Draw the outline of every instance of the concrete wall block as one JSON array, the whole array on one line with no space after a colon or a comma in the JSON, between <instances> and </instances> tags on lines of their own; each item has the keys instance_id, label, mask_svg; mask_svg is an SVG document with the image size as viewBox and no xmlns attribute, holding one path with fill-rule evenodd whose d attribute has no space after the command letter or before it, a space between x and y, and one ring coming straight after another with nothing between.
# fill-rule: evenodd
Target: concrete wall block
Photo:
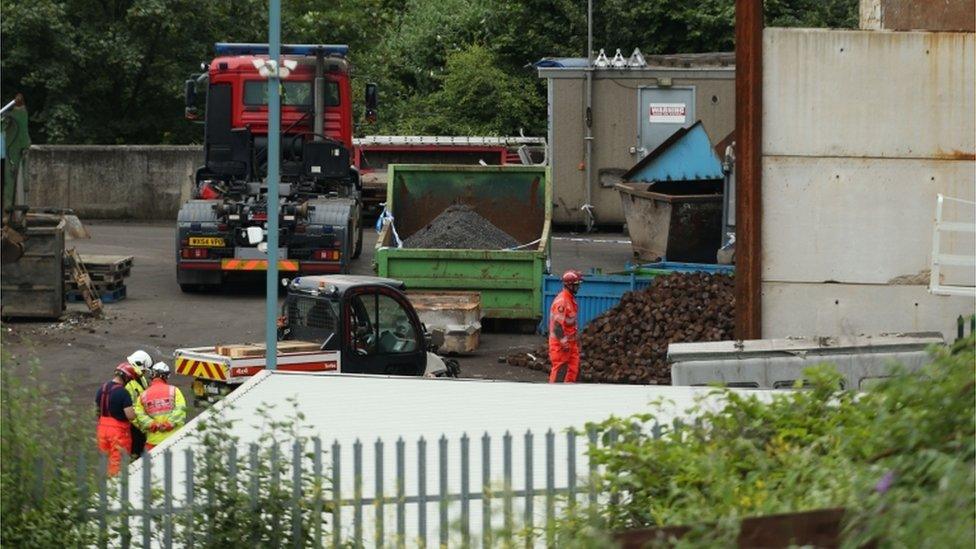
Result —
<instances>
[{"instance_id":1,"label":"concrete wall block","mask_svg":"<svg viewBox=\"0 0 976 549\"><path fill-rule=\"evenodd\" d=\"M69 196L70 164L66 156L49 150L40 150L36 148L30 148L25 157L27 188L27 199L29 204L38 207L70 207Z\"/></svg>"},{"instance_id":2,"label":"concrete wall block","mask_svg":"<svg viewBox=\"0 0 976 549\"><path fill-rule=\"evenodd\" d=\"M763 150L766 155L835 156L910 158L973 159L976 152L975 112L976 35L968 33L896 32L878 31L835 31L824 29L789 29L769 28L764 31L763 99L764 103Z\"/></svg>"},{"instance_id":3,"label":"concrete wall block","mask_svg":"<svg viewBox=\"0 0 976 549\"><path fill-rule=\"evenodd\" d=\"M764 338L781 338L791 336L832 336L927 331L940 331L949 342L955 338L957 316L973 314L973 299L969 297L938 296L930 294L925 286L902 286L763 282L762 332Z\"/></svg>"},{"instance_id":4,"label":"concrete wall block","mask_svg":"<svg viewBox=\"0 0 976 549\"><path fill-rule=\"evenodd\" d=\"M976 200L976 164L970 161L896 160L848 158L767 157L763 158L763 281L885 283L896 277L916 274L930 267L933 225L937 193L968 200ZM958 253L972 253L973 242L953 242L951 238L944 242L948 248L956 247Z\"/></svg>"},{"instance_id":5,"label":"concrete wall block","mask_svg":"<svg viewBox=\"0 0 976 549\"><path fill-rule=\"evenodd\" d=\"M124 155L115 150L97 150L75 150L68 153L71 166L71 178L69 189L72 206L87 217L106 218L138 218L151 205L146 184L147 166L146 152L140 151L128 151Z\"/></svg>"},{"instance_id":6,"label":"concrete wall block","mask_svg":"<svg viewBox=\"0 0 976 549\"><path fill-rule=\"evenodd\" d=\"M976 85L976 41L973 34L805 29L766 29L764 33L763 222L763 279L762 312L764 337L872 334L899 331L938 330L953 338L956 316L973 312L973 298L931 295L927 288L937 193L969 200L976 200ZM944 242L951 252L969 256L976 245L971 235L955 235ZM948 284L976 284L973 269L946 272ZM974 222L970 209L949 221ZM861 8L874 9L868 1Z\"/></svg>"},{"instance_id":7,"label":"concrete wall block","mask_svg":"<svg viewBox=\"0 0 976 549\"><path fill-rule=\"evenodd\" d=\"M174 219L181 204L189 198L193 174L202 162L202 146L156 146L146 145L124 146L72 145L62 146L42 145L31 147L28 154L29 200L32 205L71 208L84 218Z\"/></svg>"}]
</instances>

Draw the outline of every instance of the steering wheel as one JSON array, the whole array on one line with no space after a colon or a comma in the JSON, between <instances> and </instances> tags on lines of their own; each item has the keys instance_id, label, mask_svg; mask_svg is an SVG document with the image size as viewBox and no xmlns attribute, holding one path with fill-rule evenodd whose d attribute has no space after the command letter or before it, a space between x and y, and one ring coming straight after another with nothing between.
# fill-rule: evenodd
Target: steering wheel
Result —
<instances>
[{"instance_id":1,"label":"steering wheel","mask_svg":"<svg viewBox=\"0 0 976 549\"><path fill-rule=\"evenodd\" d=\"M365 325L358 325L355 330L353 340L354 349L357 355L362 356L368 355L371 349L375 346L375 335L369 327Z\"/></svg>"}]
</instances>

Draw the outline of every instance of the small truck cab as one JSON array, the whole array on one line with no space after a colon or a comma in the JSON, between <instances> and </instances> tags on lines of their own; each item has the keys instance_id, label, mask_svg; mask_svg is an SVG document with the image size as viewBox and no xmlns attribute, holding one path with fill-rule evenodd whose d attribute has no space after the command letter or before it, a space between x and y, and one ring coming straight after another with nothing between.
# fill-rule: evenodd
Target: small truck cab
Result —
<instances>
[{"instance_id":1,"label":"small truck cab","mask_svg":"<svg viewBox=\"0 0 976 549\"><path fill-rule=\"evenodd\" d=\"M279 320L277 366L282 371L442 377L456 377L459 371L456 361L444 359L429 351L429 338L413 307L404 292L406 286L398 280L367 276L327 275L299 277L291 280ZM210 403L227 394L266 366L264 345L218 345L213 347L179 349L175 351L176 373L194 377L193 390L198 402Z\"/></svg>"}]
</instances>

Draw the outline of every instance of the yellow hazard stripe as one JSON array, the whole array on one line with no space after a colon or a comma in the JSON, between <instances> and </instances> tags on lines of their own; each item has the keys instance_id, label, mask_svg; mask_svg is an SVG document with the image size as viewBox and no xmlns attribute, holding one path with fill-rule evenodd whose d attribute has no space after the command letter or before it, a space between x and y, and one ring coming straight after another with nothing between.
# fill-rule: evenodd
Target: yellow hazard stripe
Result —
<instances>
[{"instance_id":1,"label":"yellow hazard stripe","mask_svg":"<svg viewBox=\"0 0 976 549\"><path fill-rule=\"evenodd\" d=\"M195 360L191 358L180 357L176 362L176 372L188 376L222 381L227 379L227 370L225 365L219 363L199 360Z\"/></svg>"},{"instance_id":2,"label":"yellow hazard stripe","mask_svg":"<svg viewBox=\"0 0 976 549\"><path fill-rule=\"evenodd\" d=\"M221 270L227 270L250 271L258 270L262 271L267 269L267 260L257 259L221 259ZM279 271L299 271L299 262L295 260L286 260L278 260L278 267Z\"/></svg>"}]
</instances>

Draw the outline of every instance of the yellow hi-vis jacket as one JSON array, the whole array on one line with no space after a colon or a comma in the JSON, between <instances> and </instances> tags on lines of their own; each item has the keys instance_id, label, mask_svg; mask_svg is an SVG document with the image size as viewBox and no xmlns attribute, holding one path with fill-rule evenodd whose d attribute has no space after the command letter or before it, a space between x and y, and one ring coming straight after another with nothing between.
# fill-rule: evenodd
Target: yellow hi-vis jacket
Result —
<instances>
[{"instance_id":1,"label":"yellow hi-vis jacket","mask_svg":"<svg viewBox=\"0 0 976 549\"><path fill-rule=\"evenodd\" d=\"M132 365L138 377L129 381L125 386L126 391L129 393L133 403L136 403L142 393L146 389L148 385L144 376L143 370L139 366Z\"/></svg>"},{"instance_id":2,"label":"yellow hi-vis jacket","mask_svg":"<svg viewBox=\"0 0 976 549\"><path fill-rule=\"evenodd\" d=\"M186 402L182 393L176 386L167 384L163 379L157 378L152 380L150 386L141 395L134 405L136 416L135 423L147 436L147 444L157 446L186 423ZM167 423L172 427L168 430L161 430ZM153 425L157 426L155 430L151 429Z\"/></svg>"}]
</instances>

